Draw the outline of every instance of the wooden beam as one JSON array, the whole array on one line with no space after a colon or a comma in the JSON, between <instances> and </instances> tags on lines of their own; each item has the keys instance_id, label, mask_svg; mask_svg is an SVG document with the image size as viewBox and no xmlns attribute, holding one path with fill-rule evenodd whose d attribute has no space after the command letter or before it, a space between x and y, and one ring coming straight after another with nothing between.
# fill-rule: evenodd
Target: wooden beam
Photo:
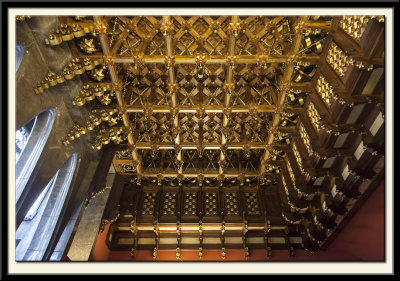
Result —
<instances>
[{"instance_id":1,"label":"wooden beam","mask_svg":"<svg viewBox=\"0 0 400 281\"><path fill-rule=\"evenodd\" d=\"M232 67L228 62L227 65L227 69L226 86L224 92L224 109L228 108L230 104L231 94L231 90L233 90L230 85L233 85L233 71ZM234 56L235 54L235 38L233 34L232 33L229 37L229 47L228 52L230 56ZM223 116L222 125L222 129L224 129L226 129L229 121L229 119L224 112ZM221 135L221 145L226 145L227 141L224 131L222 130ZM225 159L224 151L222 150L221 149L220 156L220 161L224 161ZM236 24L238 20L238 16L232 16L232 23ZM222 175L224 174L223 168L220 163L219 168L219 174Z\"/></svg>"},{"instance_id":2,"label":"wooden beam","mask_svg":"<svg viewBox=\"0 0 400 281\"><path fill-rule=\"evenodd\" d=\"M176 136L174 141L176 146L179 146L181 143L181 136L179 128L180 127L179 120L179 114L175 114L173 122L173 125L174 129L178 129L178 133ZM167 56L170 58L174 57L173 56L173 49L172 40L173 40L172 36L170 32L167 32L165 37L167 50ZM175 85L176 82L174 68L174 61L170 67L168 72L169 82L170 85ZM172 108L176 108L177 106L177 98L176 89L174 89L173 91L172 89L171 100ZM171 21L170 16L163 16L163 23L168 26L168 25L172 24ZM180 149L177 154L177 161L182 161L182 153ZM179 167L179 173L182 173L183 165ZM165 58L164 56L164 62L162 63L165 63Z\"/></svg>"},{"instance_id":3,"label":"wooden beam","mask_svg":"<svg viewBox=\"0 0 400 281\"><path fill-rule=\"evenodd\" d=\"M251 149L265 149L267 142L241 142L239 143L224 144L226 149L234 149L239 150L243 149L243 146L247 145ZM137 142L135 145L137 149L152 149L152 145L157 144L158 149L162 150L175 149L175 143L157 143L141 142ZM181 143L180 145L181 149L198 149L200 145L199 143ZM221 144L202 144L203 149L217 150L221 150ZM280 148L287 145L274 144L273 147Z\"/></svg>"},{"instance_id":4,"label":"wooden beam","mask_svg":"<svg viewBox=\"0 0 400 281\"><path fill-rule=\"evenodd\" d=\"M259 55L238 55L236 59L237 64L257 64L259 61ZM143 64L161 64L165 63L165 56L159 55L143 55ZM210 55L205 62L205 64L226 64L229 62L228 57L224 55ZM176 66L177 65L182 64L196 64L196 60L195 56L179 55L174 56ZM289 59L289 55L283 55L279 56L271 55L266 55L267 63L285 63ZM112 59L114 63L134 63L135 59L133 56L122 55L114 55ZM320 55L305 55L298 58L299 61L305 61L313 63L317 63L320 59Z\"/></svg>"},{"instance_id":5,"label":"wooden beam","mask_svg":"<svg viewBox=\"0 0 400 281\"><path fill-rule=\"evenodd\" d=\"M270 152L274 138L274 130L278 127L281 114L279 110L277 110L273 117L273 121L269 128L269 134L267 140L268 145L262 158L260 168L260 176L263 176L265 172L265 165L268 160ZM303 16L299 18L297 23L297 27L300 27L296 32L293 42L292 49L289 55L290 59L296 60L299 49L300 50L303 33L302 35L304 25L307 23L307 16ZM287 68L284 75L283 81L283 85L287 85L291 82L292 76L294 69L294 64L288 64ZM278 98L277 109L282 109L289 87L282 90Z\"/></svg>"},{"instance_id":6,"label":"wooden beam","mask_svg":"<svg viewBox=\"0 0 400 281\"><path fill-rule=\"evenodd\" d=\"M117 100L118 105L122 113L122 117L123 123L127 130L128 134L128 140L129 144L134 145L134 140L133 133L131 129L132 127L130 123L128 114L125 109L125 105L122 94L119 90L116 90L115 93ZM107 34L101 32L99 35L101 45L103 53L105 58L111 57L111 51L109 47ZM109 73L111 78L112 85L119 85L120 83L115 67L112 62L108 66ZM136 147L132 152L133 159L138 163L136 170L139 175L141 171L141 166L137 152ZM100 25L104 24L101 16L94 16L95 23Z\"/></svg>"},{"instance_id":7,"label":"wooden beam","mask_svg":"<svg viewBox=\"0 0 400 281\"><path fill-rule=\"evenodd\" d=\"M203 175L205 177L214 178L218 178L220 174L219 173L218 171L212 172L206 172L199 170L196 171L186 172L179 173L180 175L181 174L186 178L196 178L200 175ZM172 177L176 178L178 175L178 173L179 172L167 171L155 172L151 172L143 171L142 174L143 177L156 177L161 174L164 178L167 177ZM258 171L250 172L242 172L239 170L235 170L237 171L231 171L223 173L225 177L238 177L242 175L245 177L256 177L259 175Z\"/></svg>"}]
</instances>

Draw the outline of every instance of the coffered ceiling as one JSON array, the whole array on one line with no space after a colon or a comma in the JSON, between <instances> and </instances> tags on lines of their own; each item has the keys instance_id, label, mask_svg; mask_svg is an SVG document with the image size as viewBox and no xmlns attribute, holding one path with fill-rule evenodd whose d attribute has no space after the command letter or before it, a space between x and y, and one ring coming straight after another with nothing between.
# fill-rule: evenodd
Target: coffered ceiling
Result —
<instances>
[{"instance_id":1,"label":"coffered ceiling","mask_svg":"<svg viewBox=\"0 0 400 281\"><path fill-rule=\"evenodd\" d=\"M315 164L338 154L338 150L327 144L342 133L361 129L355 125L345 124L335 117L335 112L350 112L354 105L371 101L382 106L384 97L380 95L364 95L350 88L361 72L370 74L372 70L383 66L384 59L379 50L366 55L361 46L365 30L373 29L372 24L379 25L383 18L373 16L94 16L60 17L61 26L48 36L46 44L52 46L68 43L74 58L61 74L51 73L34 89L37 94L79 75L84 86L73 102L75 106L89 107L91 111L85 124L78 124L68 132L63 140L64 145L68 145L82 135L89 134L94 149L102 149L110 143L120 144L120 148L115 154L113 161L116 172L127 177L131 185L140 187L142 194L140 206L133 211L128 186L120 200L127 210L119 209L119 220L123 223L123 214L154 217L155 204L159 204L158 220L174 215L170 222L180 220L195 221L215 217L238 222L244 219L260 223L268 222L274 227L302 224L309 243L321 244L326 238L326 233L319 232L321 223L314 221L320 207L310 207L315 200L322 204L325 190L316 188L312 183L323 175L321 166ZM163 203L157 203L156 196L161 187L163 191ZM307 211L312 213L307 221L302 219ZM178 199L176 191L180 188L183 195ZM182 205L176 205L175 200L182 200Z\"/></svg>"}]
</instances>

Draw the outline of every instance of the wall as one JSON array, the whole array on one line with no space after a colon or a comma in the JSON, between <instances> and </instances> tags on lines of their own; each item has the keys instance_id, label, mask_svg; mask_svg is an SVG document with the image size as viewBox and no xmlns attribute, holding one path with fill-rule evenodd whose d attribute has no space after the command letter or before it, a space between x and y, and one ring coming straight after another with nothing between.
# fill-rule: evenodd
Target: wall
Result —
<instances>
[{"instance_id":1,"label":"wall","mask_svg":"<svg viewBox=\"0 0 400 281\"><path fill-rule=\"evenodd\" d=\"M88 135L83 136L66 147L62 143L62 139L69 129L75 124L82 124L88 115L89 108L72 106L72 100L82 87L82 83L78 77L64 83L48 89L41 94L35 94L34 89L51 70L61 75L63 68L73 59L67 43L54 47L46 46L44 39L60 25L57 17L34 17L23 21L16 21L16 41L24 47L24 54L21 64L16 74L16 82L15 131L24 125L37 115L50 108L54 108L56 113L55 120L47 142L26 187L25 199L22 208L17 214L16 227L21 222L26 212L43 188L71 155L76 152L78 157L77 166L60 218L56 232L50 244L50 248L55 248L58 240L67 225L71 226L76 218L76 212L81 207L95 169L87 167L97 166L100 152L91 149ZM65 234L62 239L68 239Z\"/></svg>"}]
</instances>

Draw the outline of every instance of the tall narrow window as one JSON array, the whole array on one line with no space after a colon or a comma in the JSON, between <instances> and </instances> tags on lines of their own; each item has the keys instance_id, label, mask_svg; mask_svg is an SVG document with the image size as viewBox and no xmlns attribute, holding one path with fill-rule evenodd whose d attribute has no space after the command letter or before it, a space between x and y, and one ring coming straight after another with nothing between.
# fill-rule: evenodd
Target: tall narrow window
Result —
<instances>
[{"instance_id":1,"label":"tall narrow window","mask_svg":"<svg viewBox=\"0 0 400 281\"><path fill-rule=\"evenodd\" d=\"M16 133L16 156L17 154L16 163L16 203L20 198L41 154L46 143L54 122L55 114L54 109L48 109L38 115L21 128Z\"/></svg>"},{"instance_id":2,"label":"tall narrow window","mask_svg":"<svg viewBox=\"0 0 400 281\"><path fill-rule=\"evenodd\" d=\"M33 219L37 214L38 213L38 209L40 208L45 197L53 187L58 174L58 171L56 174L47 185L40 194L39 196L29 210L24 219L24 221L28 221Z\"/></svg>"},{"instance_id":3,"label":"tall narrow window","mask_svg":"<svg viewBox=\"0 0 400 281\"><path fill-rule=\"evenodd\" d=\"M17 43L16 46L16 72L17 72L22 61L24 53L24 49L23 46Z\"/></svg>"},{"instance_id":4,"label":"tall narrow window","mask_svg":"<svg viewBox=\"0 0 400 281\"><path fill-rule=\"evenodd\" d=\"M26 215L24 220L16 231L16 238L18 241L16 248L16 261L42 261L48 249L50 242L54 237L57 231L57 225L66 200L75 170L77 161L77 155L75 152L57 172L40 194L31 207Z\"/></svg>"},{"instance_id":5,"label":"tall narrow window","mask_svg":"<svg viewBox=\"0 0 400 281\"><path fill-rule=\"evenodd\" d=\"M36 120L36 117L35 117L24 126L23 126L18 130L16 132L16 157L17 161L22 152L26 145L31 134L31 132Z\"/></svg>"}]
</instances>

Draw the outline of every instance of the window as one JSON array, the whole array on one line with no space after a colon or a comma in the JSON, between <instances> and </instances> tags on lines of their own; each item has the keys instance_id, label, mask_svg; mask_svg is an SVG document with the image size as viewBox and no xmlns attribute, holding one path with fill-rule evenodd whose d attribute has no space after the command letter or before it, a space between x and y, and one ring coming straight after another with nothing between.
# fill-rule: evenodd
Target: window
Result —
<instances>
[{"instance_id":1,"label":"window","mask_svg":"<svg viewBox=\"0 0 400 281\"><path fill-rule=\"evenodd\" d=\"M20 129L16 131L16 158L18 162L18 159L21 154L27 143L32 130L34 124L36 120L36 117L35 117L24 126L20 128Z\"/></svg>"},{"instance_id":2,"label":"window","mask_svg":"<svg viewBox=\"0 0 400 281\"><path fill-rule=\"evenodd\" d=\"M23 46L17 43L16 46L16 72L17 72L22 61L24 53L24 49Z\"/></svg>"},{"instance_id":3,"label":"window","mask_svg":"<svg viewBox=\"0 0 400 281\"><path fill-rule=\"evenodd\" d=\"M59 218L66 200L75 170L77 162L77 154L73 153L70 157L49 182L35 201L26 215L24 220L18 228L16 232L16 238L18 242L16 249L16 261L42 261L48 250L49 245L52 240L56 232L56 227L59 222Z\"/></svg>"},{"instance_id":4,"label":"window","mask_svg":"<svg viewBox=\"0 0 400 281\"><path fill-rule=\"evenodd\" d=\"M34 169L46 143L54 122L55 114L54 109L48 109L38 115L21 128L16 133L16 201L18 204L18 201L25 190L25 187Z\"/></svg>"},{"instance_id":5,"label":"window","mask_svg":"<svg viewBox=\"0 0 400 281\"><path fill-rule=\"evenodd\" d=\"M55 176L54 176L43 190L32 206L29 210L24 219L24 221L28 221L33 219L37 214L39 209L43 202L45 197L49 192L48 191L52 189L54 185L55 181L56 177L57 179L58 171Z\"/></svg>"}]
</instances>

